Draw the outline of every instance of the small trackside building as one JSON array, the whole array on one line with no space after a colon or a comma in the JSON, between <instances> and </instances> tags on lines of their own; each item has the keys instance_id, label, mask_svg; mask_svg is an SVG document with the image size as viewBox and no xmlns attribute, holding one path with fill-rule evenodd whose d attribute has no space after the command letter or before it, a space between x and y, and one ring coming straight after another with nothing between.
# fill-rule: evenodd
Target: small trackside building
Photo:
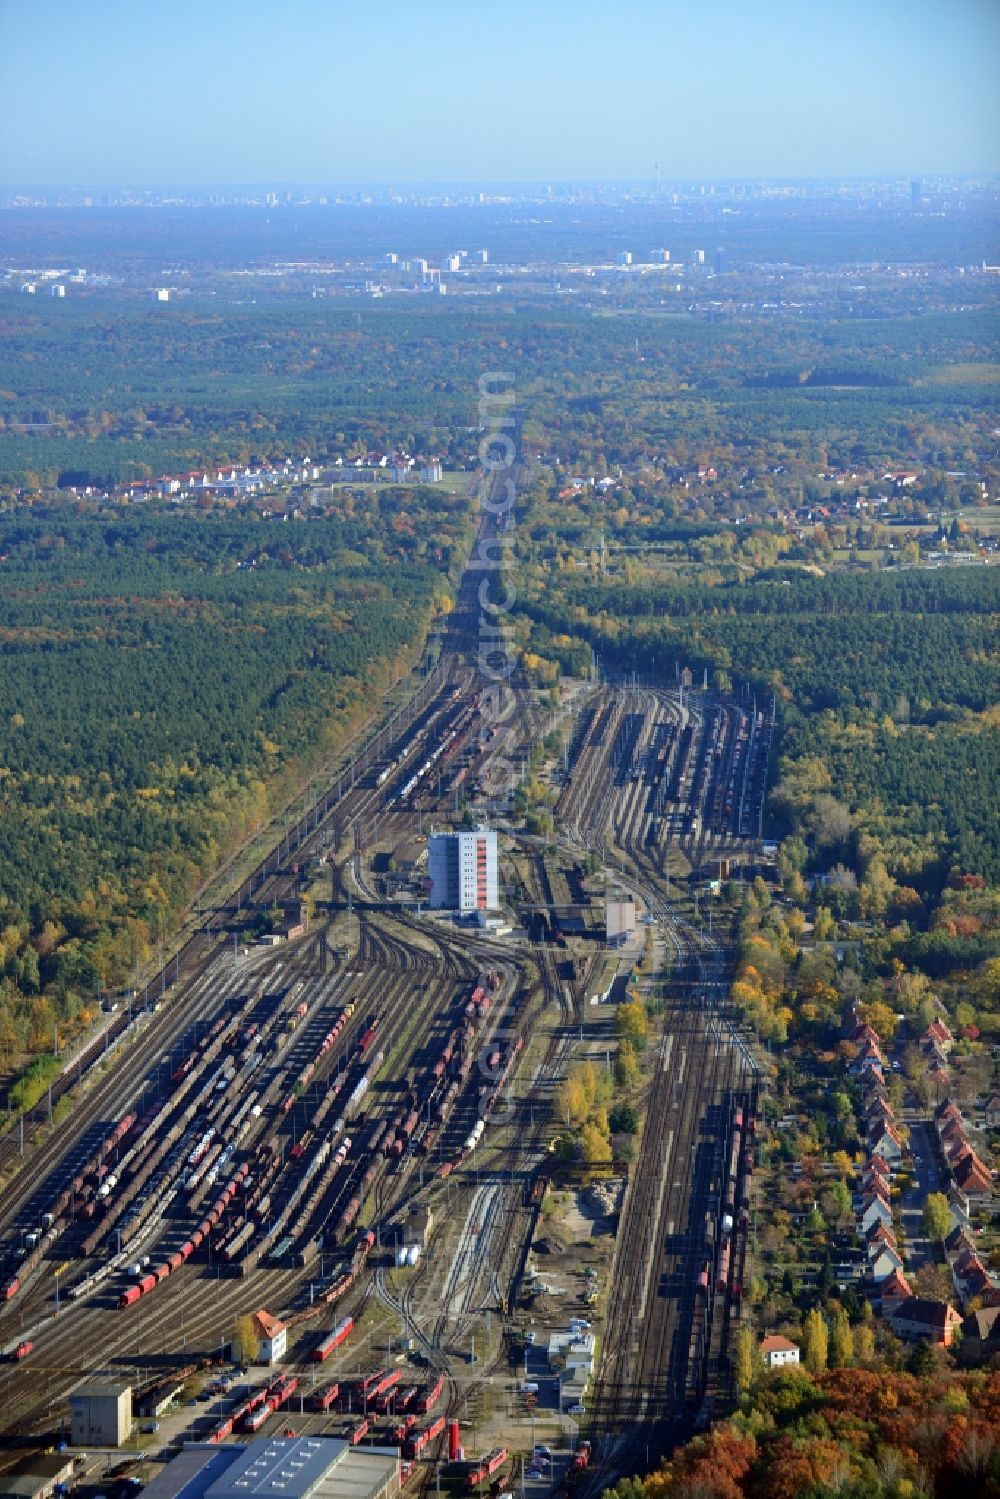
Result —
<instances>
[{"instance_id":1,"label":"small trackside building","mask_svg":"<svg viewBox=\"0 0 1000 1499\"><path fill-rule=\"evenodd\" d=\"M86 1382L70 1395L71 1417L71 1441L74 1446L103 1446L118 1447L128 1440L132 1430L132 1388L130 1384L118 1381L103 1380Z\"/></svg>"}]
</instances>

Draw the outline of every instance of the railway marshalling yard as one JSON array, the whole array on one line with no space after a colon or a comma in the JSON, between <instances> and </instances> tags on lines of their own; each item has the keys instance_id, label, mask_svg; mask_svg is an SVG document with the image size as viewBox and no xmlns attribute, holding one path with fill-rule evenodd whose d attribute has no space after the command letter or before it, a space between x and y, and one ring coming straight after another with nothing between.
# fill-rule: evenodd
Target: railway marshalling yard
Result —
<instances>
[{"instance_id":1,"label":"railway marshalling yard","mask_svg":"<svg viewBox=\"0 0 1000 1499\"><path fill-rule=\"evenodd\" d=\"M610 1482L642 1454L662 1452L730 1395L725 1351L738 1315L748 1244L757 1084L755 1060L727 1013L727 953L691 905L689 877L723 857L750 860L757 846L772 723L754 704L671 687L582 684L560 709L565 756L544 768L556 795L552 836L528 839L493 809L511 918L507 931L461 926L426 911L392 867L430 825L454 823L459 779L473 806L498 757L519 764L553 725L529 691L517 689L515 712L497 732L484 721L480 682L462 650L448 649L405 704L225 903L209 913L137 1014L123 1009L67 1075L74 1107L60 1123L29 1120L24 1142L8 1134L2 1150L0 1427L12 1459L67 1432L70 1392L97 1374L128 1380L136 1391L184 1385L187 1403L129 1450L156 1455L172 1440L294 1430L410 1443L413 1487L432 1482L445 1434L414 1444L440 1414L462 1420L466 1456L503 1448L510 1455L486 1481L507 1487L521 1454L542 1438L559 1453L586 1436L595 1455L585 1485ZM631 1162L596 1173L613 1178L602 1210L583 1170L554 1164L554 1088L576 1061L608 1067L615 1051L614 1004L592 1002L612 969L602 943L560 930L561 876L586 866L591 896L612 889L637 901L640 939L620 961L657 1012L635 1100L644 1122ZM271 1414L247 1407L276 1371L252 1371L200 1401L196 1389L216 1380L240 1321L262 1308L287 1326L286 1401ZM544 1347L576 1315L596 1334L596 1369L581 1410L562 1414ZM305 900L306 929L278 947L261 947L248 936L254 913ZM400 1267L396 1250L419 1220L420 1256ZM313 1351L347 1317L352 1330L322 1362ZM377 1372L392 1383L370 1395L361 1384Z\"/></svg>"}]
</instances>

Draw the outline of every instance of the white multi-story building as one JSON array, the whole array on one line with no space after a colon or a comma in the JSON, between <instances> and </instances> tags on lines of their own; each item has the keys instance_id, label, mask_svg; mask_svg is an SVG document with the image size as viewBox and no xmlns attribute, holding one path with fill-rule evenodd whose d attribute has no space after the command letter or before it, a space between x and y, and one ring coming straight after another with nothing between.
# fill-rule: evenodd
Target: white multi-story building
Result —
<instances>
[{"instance_id":1,"label":"white multi-story building","mask_svg":"<svg viewBox=\"0 0 1000 1499\"><path fill-rule=\"evenodd\" d=\"M431 833L428 846L428 868L431 884L430 905L436 909L451 909L468 912L497 909L499 905L497 835L495 831L481 827L469 832Z\"/></svg>"}]
</instances>

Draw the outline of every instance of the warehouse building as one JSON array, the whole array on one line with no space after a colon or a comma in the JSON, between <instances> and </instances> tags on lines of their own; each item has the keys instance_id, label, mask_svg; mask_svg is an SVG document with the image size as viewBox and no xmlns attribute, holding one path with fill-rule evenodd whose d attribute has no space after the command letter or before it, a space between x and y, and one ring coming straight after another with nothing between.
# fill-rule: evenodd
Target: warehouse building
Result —
<instances>
[{"instance_id":1,"label":"warehouse building","mask_svg":"<svg viewBox=\"0 0 1000 1499\"><path fill-rule=\"evenodd\" d=\"M143 1499L254 1499L393 1499L400 1491L400 1466L397 1448L354 1447L342 1439L313 1437L261 1438L239 1445L188 1444L143 1490Z\"/></svg>"},{"instance_id":2,"label":"warehouse building","mask_svg":"<svg viewBox=\"0 0 1000 1499\"><path fill-rule=\"evenodd\" d=\"M116 1447L128 1440L132 1429L132 1388L130 1384L111 1380L86 1382L70 1395L71 1415L71 1441L74 1446L103 1446Z\"/></svg>"},{"instance_id":3,"label":"warehouse building","mask_svg":"<svg viewBox=\"0 0 1000 1499\"><path fill-rule=\"evenodd\" d=\"M36 1453L0 1475L0 1499L47 1499L70 1485L74 1471L74 1458L65 1454L49 1453Z\"/></svg>"},{"instance_id":4,"label":"warehouse building","mask_svg":"<svg viewBox=\"0 0 1000 1499\"><path fill-rule=\"evenodd\" d=\"M606 944L611 948L621 947L634 940L636 935L636 908L633 900L608 900L606 904Z\"/></svg>"}]
</instances>

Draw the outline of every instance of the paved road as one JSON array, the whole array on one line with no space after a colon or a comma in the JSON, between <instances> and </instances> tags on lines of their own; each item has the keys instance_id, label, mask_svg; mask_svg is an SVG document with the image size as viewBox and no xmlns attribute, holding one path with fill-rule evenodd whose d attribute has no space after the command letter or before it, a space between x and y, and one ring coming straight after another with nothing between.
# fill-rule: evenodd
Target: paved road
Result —
<instances>
[{"instance_id":1,"label":"paved road","mask_svg":"<svg viewBox=\"0 0 1000 1499\"><path fill-rule=\"evenodd\" d=\"M924 1264L936 1262L935 1246L924 1236L922 1222L924 1201L929 1193L940 1190L940 1176L936 1162L932 1126L911 1107L904 1107L903 1119L910 1131L909 1143L913 1184L904 1194L901 1214L906 1240L906 1274L912 1274Z\"/></svg>"}]
</instances>

